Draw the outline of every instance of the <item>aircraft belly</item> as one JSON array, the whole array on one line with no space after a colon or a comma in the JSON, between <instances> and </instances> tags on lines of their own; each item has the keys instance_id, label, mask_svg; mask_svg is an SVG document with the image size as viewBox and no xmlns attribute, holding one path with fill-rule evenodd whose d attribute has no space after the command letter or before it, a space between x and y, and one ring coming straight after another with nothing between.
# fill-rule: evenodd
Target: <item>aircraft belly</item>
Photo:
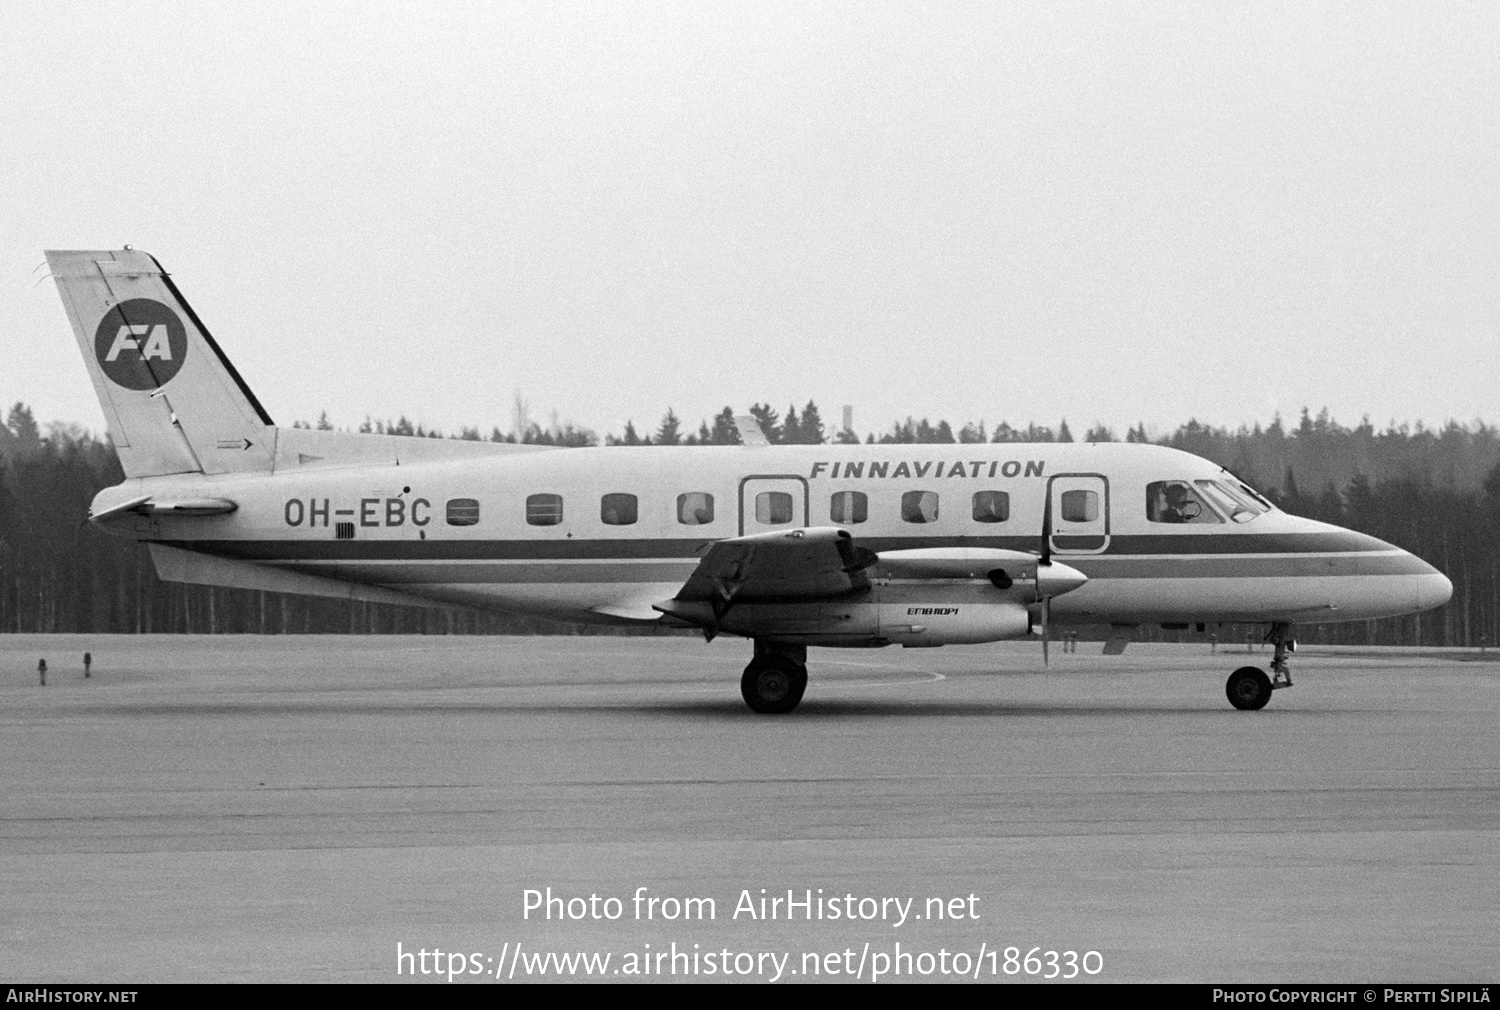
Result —
<instances>
[{"instance_id":1,"label":"aircraft belly","mask_svg":"<svg viewBox=\"0 0 1500 1010\"><path fill-rule=\"evenodd\" d=\"M394 589L415 596L483 609L588 623L657 622L661 615L649 609L650 603L671 597L695 569L694 560L664 559L550 560L540 561L424 559L398 560L384 558L371 560L351 559L297 562L281 565L290 570Z\"/></svg>"},{"instance_id":2,"label":"aircraft belly","mask_svg":"<svg viewBox=\"0 0 1500 1010\"><path fill-rule=\"evenodd\" d=\"M1426 581L1443 576L1353 574L1349 575L1293 575L1280 578L1202 577L1117 578L1096 576L1078 590L1052 602L1052 617L1063 622L1149 623L1159 621L1286 621L1324 623L1369 619L1410 613L1417 605Z\"/></svg>"}]
</instances>

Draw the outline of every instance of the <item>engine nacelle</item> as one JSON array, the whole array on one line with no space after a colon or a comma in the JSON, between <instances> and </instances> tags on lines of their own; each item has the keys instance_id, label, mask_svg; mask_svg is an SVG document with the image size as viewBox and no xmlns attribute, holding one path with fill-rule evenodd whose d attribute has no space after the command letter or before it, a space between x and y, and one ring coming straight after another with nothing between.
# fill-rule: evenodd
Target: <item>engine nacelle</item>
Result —
<instances>
[{"instance_id":1,"label":"engine nacelle","mask_svg":"<svg viewBox=\"0 0 1500 1010\"><path fill-rule=\"evenodd\" d=\"M872 604L878 611L878 636L892 643L915 647L985 643L1026 636L1030 629L1029 615L1025 607L1013 602L991 603L959 602L914 602Z\"/></svg>"},{"instance_id":2,"label":"engine nacelle","mask_svg":"<svg viewBox=\"0 0 1500 1010\"><path fill-rule=\"evenodd\" d=\"M868 647L895 644L916 647L985 643L1026 636L1032 627L1028 609L1042 598L1070 591L1088 581L1082 573L1058 562L1039 567L1038 556L1021 552L979 548L934 548L874 553L866 551L862 559L869 586L838 598L727 601L718 607L708 600L667 600L653 606L681 622L723 633L799 644L844 647Z\"/></svg>"}]
</instances>

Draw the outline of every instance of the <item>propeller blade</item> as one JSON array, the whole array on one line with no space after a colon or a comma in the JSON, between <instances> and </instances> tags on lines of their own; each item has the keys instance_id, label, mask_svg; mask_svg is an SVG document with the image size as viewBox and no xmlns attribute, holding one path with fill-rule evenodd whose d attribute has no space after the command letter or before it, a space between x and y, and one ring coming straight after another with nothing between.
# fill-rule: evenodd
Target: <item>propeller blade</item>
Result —
<instances>
[{"instance_id":1,"label":"propeller blade","mask_svg":"<svg viewBox=\"0 0 1500 1010\"><path fill-rule=\"evenodd\" d=\"M1042 644L1044 660L1044 668L1049 666L1049 629L1050 597L1045 597L1042 602L1042 620L1041 624L1042 634Z\"/></svg>"},{"instance_id":2,"label":"propeller blade","mask_svg":"<svg viewBox=\"0 0 1500 1010\"><path fill-rule=\"evenodd\" d=\"M1051 567L1052 503L1050 482L1046 491L1041 539L1041 549L1035 573L1035 587L1036 595L1041 605L1041 631L1044 667L1050 667L1049 641L1050 595L1042 595L1042 567Z\"/></svg>"},{"instance_id":3,"label":"propeller blade","mask_svg":"<svg viewBox=\"0 0 1500 1010\"><path fill-rule=\"evenodd\" d=\"M1044 505L1044 510L1040 559L1041 565L1051 565L1051 560L1052 508L1050 484L1046 491L1046 497Z\"/></svg>"}]
</instances>

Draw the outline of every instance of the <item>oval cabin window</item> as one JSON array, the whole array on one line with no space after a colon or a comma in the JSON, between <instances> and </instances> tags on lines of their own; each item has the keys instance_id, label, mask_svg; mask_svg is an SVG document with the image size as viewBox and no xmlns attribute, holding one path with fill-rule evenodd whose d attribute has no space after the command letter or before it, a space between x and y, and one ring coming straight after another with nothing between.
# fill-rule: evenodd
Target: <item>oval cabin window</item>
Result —
<instances>
[{"instance_id":1,"label":"oval cabin window","mask_svg":"<svg viewBox=\"0 0 1500 1010\"><path fill-rule=\"evenodd\" d=\"M704 525L712 522L714 518L714 502L713 495L702 492L692 492L679 495L677 501L677 513L679 523L690 525Z\"/></svg>"},{"instance_id":2,"label":"oval cabin window","mask_svg":"<svg viewBox=\"0 0 1500 1010\"><path fill-rule=\"evenodd\" d=\"M999 523L1009 519L1009 494L1003 491L981 491L974 493L972 500L972 516L975 521L983 523Z\"/></svg>"},{"instance_id":3,"label":"oval cabin window","mask_svg":"<svg viewBox=\"0 0 1500 1010\"><path fill-rule=\"evenodd\" d=\"M904 521L910 523L931 523L937 520L939 512L938 506L939 502L938 493L929 491L911 491L903 494L901 501L901 516Z\"/></svg>"},{"instance_id":4,"label":"oval cabin window","mask_svg":"<svg viewBox=\"0 0 1500 1010\"><path fill-rule=\"evenodd\" d=\"M477 499L468 498L450 499L446 504L446 523L451 526L470 526L475 525L479 522L480 510L480 504Z\"/></svg>"},{"instance_id":5,"label":"oval cabin window","mask_svg":"<svg viewBox=\"0 0 1500 1010\"><path fill-rule=\"evenodd\" d=\"M626 493L610 493L602 496L600 510L601 523L608 525L630 525L636 523L638 518L638 500L635 495Z\"/></svg>"},{"instance_id":6,"label":"oval cabin window","mask_svg":"<svg viewBox=\"0 0 1500 1010\"><path fill-rule=\"evenodd\" d=\"M868 516L868 501L866 493L855 491L834 492L830 500L830 518L832 522L840 524L857 524L865 522Z\"/></svg>"},{"instance_id":7,"label":"oval cabin window","mask_svg":"<svg viewBox=\"0 0 1500 1010\"><path fill-rule=\"evenodd\" d=\"M1061 517L1065 522L1086 523L1096 521L1099 517L1099 497L1097 492L1089 490L1069 490L1061 494Z\"/></svg>"},{"instance_id":8,"label":"oval cabin window","mask_svg":"<svg viewBox=\"0 0 1500 1010\"><path fill-rule=\"evenodd\" d=\"M793 496L787 492L770 491L758 493L755 500L755 514L757 523L767 525L791 523L793 516Z\"/></svg>"},{"instance_id":9,"label":"oval cabin window","mask_svg":"<svg viewBox=\"0 0 1500 1010\"><path fill-rule=\"evenodd\" d=\"M540 526L548 526L560 524L563 519L563 503L561 495L546 493L528 495L526 502L526 520L529 525Z\"/></svg>"}]
</instances>

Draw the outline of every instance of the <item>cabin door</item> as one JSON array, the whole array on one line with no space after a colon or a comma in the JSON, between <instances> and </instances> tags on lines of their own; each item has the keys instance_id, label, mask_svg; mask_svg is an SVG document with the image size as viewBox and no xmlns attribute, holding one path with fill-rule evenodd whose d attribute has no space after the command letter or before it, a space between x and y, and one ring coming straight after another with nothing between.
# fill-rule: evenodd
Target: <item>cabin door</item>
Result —
<instances>
[{"instance_id":1,"label":"cabin door","mask_svg":"<svg viewBox=\"0 0 1500 1010\"><path fill-rule=\"evenodd\" d=\"M1100 554L1107 548L1110 537L1108 479L1098 474L1060 474L1051 477L1048 484L1052 514L1051 549L1056 554Z\"/></svg>"},{"instance_id":2,"label":"cabin door","mask_svg":"<svg viewBox=\"0 0 1500 1010\"><path fill-rule=\"evenodd\" d=\"M795 475L754 475L740 480L739 535L745 535L808 526L809 489L806 479Z\"/></svg>"}]
</instances>

